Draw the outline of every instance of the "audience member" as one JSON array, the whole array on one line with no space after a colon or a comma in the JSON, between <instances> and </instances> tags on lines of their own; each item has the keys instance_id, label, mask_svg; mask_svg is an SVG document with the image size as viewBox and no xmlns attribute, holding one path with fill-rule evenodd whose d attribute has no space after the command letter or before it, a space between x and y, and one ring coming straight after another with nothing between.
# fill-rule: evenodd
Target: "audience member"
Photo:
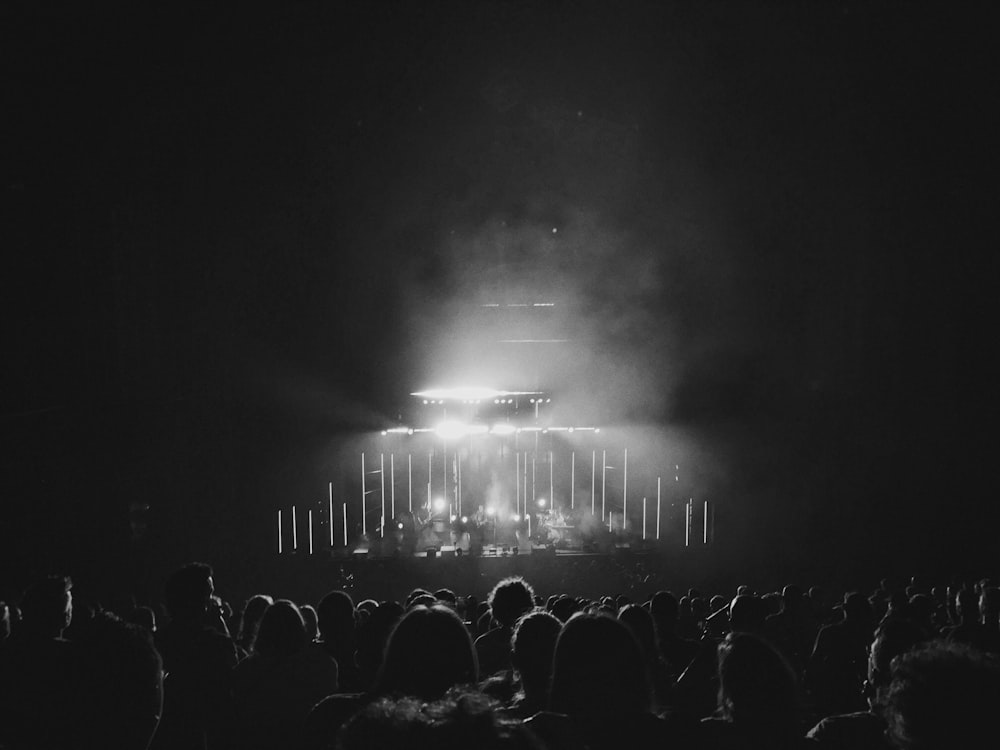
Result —
<instances>
[{"instance_id":1,"label":"audience member","mask_svg":"<svg viewBox=\"0 0 1000 750\"><path fill-rule=\"evenodd\" d=\"M764 639L753 633L733 631L719 647L718 670L719 679L718 716L704 719L699 734L699 745L715 748L746 748L755 750L793 748L805 744L801 723L801 704L795 672L785 658Z\"/></svg>"},{"instance_id":2,"label":"audience member","mask_svg":"<svg viewBox=\"0 0 1000 750\"><path fill-rule=\"evenodd\" d=\"M554 750L583 747L595 748L669 746L667 725L652 713L653 700L651 688L639 644L623 623L608 615L577 613L564 625L556 644L549 697L549 711L538 714L526 723Z\"/></svg>"},{"instance_id":3,"label":"audience member","mask_svg":"<svg viewBox=\"0 0 1000 750\"><path fill-rule=\"evenodd\" d=\"M841 620L820 629L806 669L805 684L815 703L818 715L823 716L857 712L866 709L862 696L862 686L867 673L868 647L873 638L874 625L870 603L861 593L853 592L846 595L842 607L843 616Z\"/></svg>"},{"instance_id":4,"label":"audience member","mask_svg":"<svg viewBox=\"0 0 1000 750\"><path fill-rule=\"evenodd\" d=\"M231 673L238 660L236 647L229 635L221 631L221 611L213 598L214 586L212 567L202 563L190 563L173 572L166 582L164 593L170 621L155 633L156 648L161 655L166 676L164 682L164 705L161 723L151 746L157 750L180 750L213 748L222 745L224 729L231 710L229 686Z\"/></svg>"},{"instance_id":5,"label":"audience member","mask_svg":"<svg viewBox=\"0 0 1000 750\"><path fill-rule=\"evenodd\" d=\"M548 693L555 647L562 625L559 619L549 612L534 611L521 617L515 626L512 638L511 661L520 683L520 690L510 706L512 714L525 719L547 707Z\"/></svg>"},{"instance_id":6,"label":"audience member","mask_svg":"<svg viewBox=\"0 0 1000 750\"><path fill-rule=\"evenodd\" d=\"M510 652L513 628L518 619L534 608L534 592L529 584L521 577L510 577L502 580L495 585L488 598L491 615L497 626L477 638L475 646L482 675L491 675L501 670L511 670Z\"/></svg>"},{"instance_id":7,"label":"audience member","mask_svg":"<svg viewBox=\"0 0 1000 750\"><path fill-rule=\"evenodd\" d=\"M0 644L0 748L41 748L69 746L74 726L68 711L76 699L71 682L73 653L72 644L62 636L73 619L72 579L62 576L50 576L32 585L25 591L21 600L21 617L10 637Z\"/></svg>"},{"instance_id":8,"label":"audience member","mask_svg":"<svg viewBox=\"0 0 1000 750\"><path fill-rule=\"evenodd\" d=\"M359 692L367 687L362 681L356 656L357 644L357 627L358 617L353 600L347 592L340 590L334 590L326 594L319 602L317 612L320 646L338 663L340 691L345 692Z\"/></svg>"},{"instance_id":9,"label":"audience member","mask_svg":"<svg viewBox=\"0 0 1000 750\"><path fill-rule=\"evenodd\" d=\"M885 711L889 737L894 747L907 750L941 750L988 746L995 731L996 708L1000 703L1000 661L995 657L975 650L963 644L938 641L902 656L893 662L891 682L885 696Z\"/></svg>"},{"instance_id":10,"label":"audience member","mask_svg":"<svg viewBox=\"0 0 1000 750\"><path fill-rule=\"evenodd\" d=\"M679 609L679 603L675 596L667 591L659 591L652 597L650 610L656 629L658 643L662 657L675 679L681 674L698 651L698 641L682 638L677 632Z\"/></svg>"},{"instance_id":11,"label":"audience member","mask_svg":"<svg viewBox=\"0 0 1000 750\"><path fill-rule=\"evenodd\" d=\"M889 746L883 712L885 697L890 681L890 667L893 659L913 649L926 638L925 632L915 624L906 620L895 620L880 626L871 645L865 693L869 706L868 710L827 717L810 730L807 736L823 747L833 750L886 750Z\"/></svg>"},{"instance_id":12,"label":"audience member","mask_svg":"<svg viewBox=\"0 0 1000 750\"><path fill-rule=\"evenodd\" d=\"M74 643L73 701L66 707L72 723L72 746L82 748L119 748L123 750L146 750L158 726L162 710L163 688L162 660L153 644L152 635L147 628L122 620L110 613L97 613L89 626Z\"/></svg>"},{"instance_id":13,"label":"audience member","mask_svg":"<svg viewBox=\"0 0 1000 750\"><path fill-rule=\"evenodd\" d=\"M245 750L296 746L300 740L299 734L312 707L325 697L338 690L338 669L336 661L325 651L311 641L299 608L290 600L278 600L266 610L261 621L253 652L234 669L233 676L233 737L235 746Z\"/></svg>"},{"instance_id":14,"label":"audience member","mask_svg":"<svg viewBox=\"0 0 1000 750\"><path fill-rule=\"evenodd\" d=\"M237 626L237 633L235 641L242 657L247 656L253 649L260 621L268 607L273 603L272 597L264 594L257 594L249 598L245 603L239 616Z\"/></svg>"},{"instance_id":15,"label":"audience member","mask_svg":"<svg viewBox=\"0 0 1000 750\"><path fill-rule=\"evenodd\" d=\"M376 682L375 693L380 696L407 695L429 701L439 699L452 687L458 685L474 685L479 679L476 652L469 634L461 620L451 609L439 604L428 607L419 605L407 612L399 621L389 636L382 665Z\"/></svg>"}]
</instances>

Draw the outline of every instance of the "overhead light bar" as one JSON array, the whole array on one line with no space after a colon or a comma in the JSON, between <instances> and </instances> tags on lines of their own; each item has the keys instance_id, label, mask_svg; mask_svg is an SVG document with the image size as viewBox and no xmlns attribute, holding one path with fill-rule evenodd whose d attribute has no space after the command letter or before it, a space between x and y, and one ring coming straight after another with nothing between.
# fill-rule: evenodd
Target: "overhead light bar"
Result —
<instances>
[{"instance_id":1,"label":"overhead light bar","mask_svg":"<svg viewBox=\"0 0 1000 750\"><path fill-rule=\"evenodd\" d=\"M600 433L599 427L551 426L545 427L534 425L520 427L510 423L497 423L490 426L483 424L469 424L450 420L441 423L434 427L415 428L409 427L398 427L380 431L383 436L391 434L403 434L410 435L428 433L434 433L445 439L457 439L465 436L491 434L501 436L505 436L521 432L589 432Z\"/></svg>"},{"instance_id":2,"label":"overhead light bar","mask_svg":"<svg viewBox=\"0 0 1000 750\"><path fill-rule=\"evenodd\" d=\"M543 393L539 391L514 391L498 390L493 388L477 386L462 386L451 388L437 388L411 393L412 396L427 400L431 403L449 401L480 401L509 396L530 395L537 395Z\"/></svg>"}]
</instances>

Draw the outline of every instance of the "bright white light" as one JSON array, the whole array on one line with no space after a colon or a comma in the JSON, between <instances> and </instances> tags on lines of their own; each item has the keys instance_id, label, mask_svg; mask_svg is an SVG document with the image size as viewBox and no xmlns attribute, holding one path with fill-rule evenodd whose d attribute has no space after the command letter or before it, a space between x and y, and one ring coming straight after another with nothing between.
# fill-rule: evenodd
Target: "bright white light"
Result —
<instances>
[{"instance_id":1,"label":"bright white light","mask_svg":"<svg viewBox=\"0 0 1000 750\"><path fill-rule=\"evenodd\" d=\"M515 426L508 423L499 423L492 426L491 433L498 435L508 435L514 433L517 429Z\"/></svg>"},{"instance_id":2,"label":"bright white light","mask_svg":"<svg viewBox=\"0 0 1000 750\"><path fill-rule=\"evenodd\" d=\"M447 503L445 499L441 498L436 498L433 502L434 509L439 512L444 511L447 507Z\"/></svg>"},{"instance_id":3,"label":"bright white light","mask_svg":"<svg viewBox=\"0 0 1000 750\"><path fill-rule=\"evenodd\" d=\"M467 434L472 435L486 434L489 430L488 426L481 424L473 424L467 426Z\"/></svg>"},{"instance_id":4,"label":"bright white light","mask_svg":"<svg viewBox=\"0 0 1000 750\"><path fill-rule=\"evenodd\" d=\"M448 421L440 423L435 429L435 431L442 439L457 439L466 436L469 431L467 426L462 423L454 421Z\"/></svg>"},{"instance_id":5,"label":"bright white light","mask_svg":"<svg viewBox=\"0 0 1000 750\"><path fill-rule=\"evenodd\" d=\"M496 508L493 506L488 506L486 510L487 514L493 516L496 512Z\"/></svg>"},{"instance_id":6,"label":"bright white light","mask_svg":"<svg viewBox=\"0 0 1000 750\"><path fill-rule=\"evenodd\" d=\"M468 518L467 516L463 516L461 517L461 521L464 525L464 523L468 523Z\"/></svg>"},{"instance_id":7,"label":"bright white light","mask_svg":"<svg viewBox=\"0 0 1000 750\"><path fill-rule=\"evenodd\" d=\"M539 507L545 507L547 501L543 498L539 498L541 499L538 499L537 504Z\"/></svg>"},{"instance_id":8,"label":"bright white light","mask_svg":"<svg viewBox=\"0 0 1000 750\"><path fill-rule=\"evenodd\" d=\"M475 386L464 386L452 388L439 388L416 392L411 395L434 400L455 400L467 402L471 400L496 398L507 393L493 388Z\"/></svg>"},{"instance_id":9,"label":"bright white light","mask_svg":"<svg viewBox=\"0 0 1000 750\"><path fill-rule=\"evenodd\" d=\"M386 436L387 435L387 431L382 430L381 433L382 436Z\"/></svg>"},{"instance_id":10,"label":"bright white light","mask_svg":"<svg viewBox=\"0 0 1000 750\"><path fill-rule=\"evenodd\" d=\"M454 523L457 519L457 515L456 514L452 514L450 517L450 521Z\"/></svg>"},{"instance_id":11,"label":"bright white light","mask_svg":"<svg viewBox=\"0 0 1000 750\"><path fill-rule=\"evenodd\" d=\"M516 524L516 522L520 522L521 518L520 514L514 514L512 517L513 520Z\"/></svg>"},{"instance_id":12,"label":"bright white light","mask_svg":"<svg viewBox=\"0 0 1000 750\"><path fill-rule=\"evenodd\" d=\"M404 524L402 523L398 523L398 527L401 531L404 527Z\"/></svg>"}]
</instances>

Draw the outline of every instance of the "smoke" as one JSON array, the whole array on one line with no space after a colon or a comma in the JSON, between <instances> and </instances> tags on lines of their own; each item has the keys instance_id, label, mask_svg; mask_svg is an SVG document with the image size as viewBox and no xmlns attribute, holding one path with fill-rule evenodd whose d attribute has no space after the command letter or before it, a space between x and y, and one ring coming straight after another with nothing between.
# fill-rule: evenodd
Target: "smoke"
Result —
<instances>
[{"instance_id":1,"label":"smoke","mask_svg":"<svg viewBox=\"0 0 1000 750\"><path fill-rule=\"evenodd\" d=\"M613 423L663 419L684 365L677 334L676 306L688 303L681 288L692 269L679 269L678 257L690 260L706 243L690 207L669 199L652 211L646 204L668 192L664 178L645 162L644 134L632 124L549 105L543 110L525 107L521 122L527 143L543 143L555 151L526 163L539 165L540 174L499 169L509 162L502 147L491 162L497 171L483 170L460 211L451 205L437 207L432 213L452 220L436 228L434 245L424 256L412 259L401 284L408 359L416 379L411 390L470 383L514 390L552 391L556 419L566 424Z\"/></svg>"}]
</instances>

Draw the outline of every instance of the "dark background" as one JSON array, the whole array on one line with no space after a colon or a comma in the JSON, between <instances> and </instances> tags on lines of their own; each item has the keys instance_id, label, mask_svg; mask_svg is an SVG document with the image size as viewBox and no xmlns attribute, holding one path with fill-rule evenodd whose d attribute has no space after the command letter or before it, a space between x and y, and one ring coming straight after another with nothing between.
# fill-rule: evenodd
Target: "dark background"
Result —
<instances>
[{"instance_id":1,"label":"dark background","mask_svg":"<svg viewBox=\"0 0 1000 750\"><path fill-rule=\"evenodd\" d=\"M223 10L164 3L157 10L15 2L3 8L3 278L1 594L9 596L35 575L58 568L96 586L155 585L159 572L190 558L206 559L236 575L268 565L273 508L325 492L333 447L391 422L401 402L461 357L455 321L485 293L549 293L564 303L574 344L562 363L532 376L601 423L654 425L687 436L697 482L720 507L719 554L731 566L753 558L777 576L935 572L941 576L995 572L996 357L993 213L996 205L993 31L986 18L937 5L896 2L442 3L309 3ZM482 280L506 267L502 284Z\"/></svg>"}]
</instances>

